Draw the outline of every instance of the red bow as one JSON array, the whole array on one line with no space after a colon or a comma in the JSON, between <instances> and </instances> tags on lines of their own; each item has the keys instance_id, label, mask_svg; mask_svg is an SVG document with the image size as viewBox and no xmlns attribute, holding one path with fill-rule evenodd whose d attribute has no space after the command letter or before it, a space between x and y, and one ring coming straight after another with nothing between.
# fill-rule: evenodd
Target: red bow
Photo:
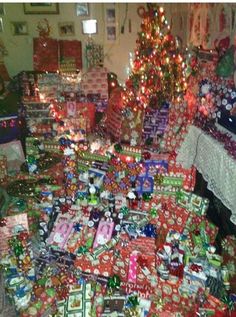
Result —
<instances>
[{"instance_id":1,"label":"red bow","mask_svg":"<svg viewBox=\"0 0 236 317\"><path fill-rule=\"evenodd\" d=\"M196 264L192 264L190 267L190 270L194 271L198 273L202 271L202 267L201 266Z\"/></svg>"},{"instance_id":2,"label":"red bow","mask_svg":"<svg viewBox=\"0 0 236 317\"><path fill-rule=\"evenodd\" d=\"M137 263L142 267L140 268L148 267L148 261L145 257L141 256L139 256L137 260Z\"/></svg>"}]
</instances>

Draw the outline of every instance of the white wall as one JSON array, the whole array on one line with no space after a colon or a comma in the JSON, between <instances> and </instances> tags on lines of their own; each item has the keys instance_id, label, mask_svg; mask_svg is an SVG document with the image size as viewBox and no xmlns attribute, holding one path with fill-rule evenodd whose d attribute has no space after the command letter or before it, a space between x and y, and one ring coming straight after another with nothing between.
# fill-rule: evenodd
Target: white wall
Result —
<instances>
[{"instance_id":1,"label":"white wall","mask_svg":"<svg viewBox=\"0 0 236 317\"><path fill-rule=\"evenodd\" d=\"M47 18L51 27L51 37L59 39L76 39L81 41L83 50L84 50L86 40L86 36L81 33L81 22L84 17L76 17L75 3L59 3L60 13L56 15L32 14L24 14L23 3L4 3L5 15L1 16L3 20L3 31L0 35L8 51L8 55L4 59L5 63L10 75L13 76L23 70L33 70L33 38L38 36L37 25L40 20ZM136 46L137 33L140 29L141 18L137 14L137 7L146 4L138 3L128 3L128 11L124 34L120 34L121 26L125 17L126 8L126 3L115 3L117 14L118 40L114 43L108 43L105 38L105 7L113 7L113 4L103 3L89 3L90 9L90 17L98 20L98 33L92 37L96 42L104 45L105 60L104 63L107 68L118 75L120 82L124 82L127 77L126 71L129 64L129 52L133 52ZM168 20L172 15L174 24L173 33L182 37L184 42L186 41L187 15L187 5L178 3L164 4ZM60 37L58 30L58 22L67 22L72 20L75 24L75 36L71 37ZM12 33L11 22L16 21L27 21L29 30L28 35L14 36ZM184 25L182 30L179 29L179 18L182 14ZM131 33L128 32L128 28L129 18L131 21Z\"/></svg>"}]
</instances>

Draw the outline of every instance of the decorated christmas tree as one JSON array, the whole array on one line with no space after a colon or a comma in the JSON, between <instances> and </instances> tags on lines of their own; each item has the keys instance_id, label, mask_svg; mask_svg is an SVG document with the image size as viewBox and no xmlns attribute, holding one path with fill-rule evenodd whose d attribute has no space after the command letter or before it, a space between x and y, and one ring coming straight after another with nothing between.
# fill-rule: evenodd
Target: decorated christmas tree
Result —
<instances>
[{"instance_id":1,"label":"decorated christmas tree","mask_svg":"<svg viewBox=\"0 0 236 317\"><path fill-rule=\"evenodd\" d=\"M186 65L178 47L178 43L170 31L170 27L165 16L164 9L152 3L147 5L147 10L141 7L138 13L142 17L141 30L138 34L137 45L131 73L126 83L125 93L123 98L125 107L130 107L135 110L143 110L150 106L152 108L160 108L163 102L171 102L180 101L181 97L187 86L185 78L185 71Z\"/></svg>"}]
</instances>

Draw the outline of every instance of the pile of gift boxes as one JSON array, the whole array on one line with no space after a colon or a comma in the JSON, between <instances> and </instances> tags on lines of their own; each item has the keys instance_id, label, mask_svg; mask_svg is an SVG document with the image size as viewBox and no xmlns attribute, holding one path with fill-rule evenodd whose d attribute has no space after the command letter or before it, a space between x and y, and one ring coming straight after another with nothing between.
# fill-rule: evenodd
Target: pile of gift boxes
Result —
<instances>
[{"instance_id":1,"label":"pile of gift boxes","mask_svg":"<svg viewBox=\"0 0 236 317\"><path fill-rule=\"evenodd\" d=\"M224 257L217 254L214 242L219 229L206 218L209 200L193 193L195 181L195 168L187 170L176 164L174 156L150 152L138 148L100 142L100 146L91 149L90 143L83 147L70 140L61 138L58 142L58 154L61 158L60 166L48 168L48 172L42 172L36 167L29 175L21 173L3 183L3 189L0 193L0 202L3 207L0 220L0 231L1 271L4 278L5 291L18 316L24 317L61 316L188 316L233 316L235 296L231 290L232 269L224 261L229 243L235 247L235 240L224 240ZM35 149L33 140L29 140L28 149L30 156L42 155L43 148L39 146Z\"/></svg>"}]
</instances>

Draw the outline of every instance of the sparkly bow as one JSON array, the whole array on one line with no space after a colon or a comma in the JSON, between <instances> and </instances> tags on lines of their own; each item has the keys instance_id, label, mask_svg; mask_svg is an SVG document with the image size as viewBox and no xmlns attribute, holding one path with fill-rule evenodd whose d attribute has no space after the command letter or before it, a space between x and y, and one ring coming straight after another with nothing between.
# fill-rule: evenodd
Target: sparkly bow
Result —
<instances>
[{"instance_id":1,"label":"sparkly bow","mask_svg":"<svg viewBox=\"0 0 236 317\"><path fill-rule=\"evenodd\" d=\"M194 271L198 273L202 271L202 267L201 266L196 264L192 264L190 267L190 270Z\"/></svg>"},{"instance_id":2,"label":"sparkly bow","mask_svg":"<svg viewBox=\"0 0 236 317\"><path fill-rule=\"evenodd\" d=\"M162 184L164 180L164 176L160 174L158 174L154 176L154 180L155 184L159 185L163 185Z\"/></svg>"}]
</instances>

